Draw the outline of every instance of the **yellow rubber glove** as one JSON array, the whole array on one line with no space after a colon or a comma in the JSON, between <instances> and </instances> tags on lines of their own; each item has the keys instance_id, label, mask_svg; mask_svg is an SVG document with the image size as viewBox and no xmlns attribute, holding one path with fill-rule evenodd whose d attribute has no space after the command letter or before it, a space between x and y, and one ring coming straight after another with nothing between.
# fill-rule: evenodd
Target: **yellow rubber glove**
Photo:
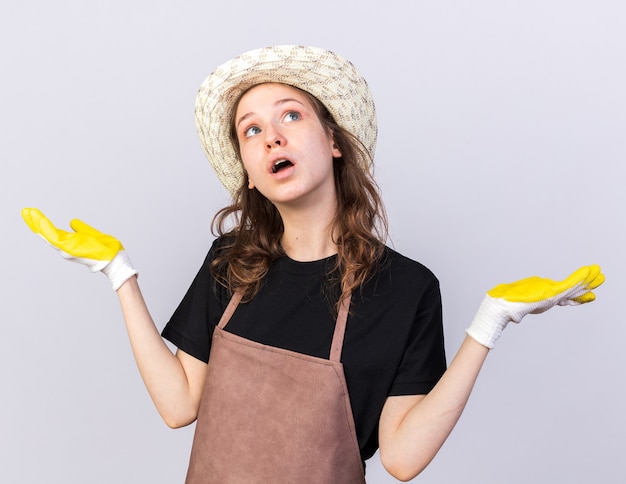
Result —
<instances>
[{"instance_id":1,"label":"yellow rubber glove","mask_svg":"<svg viewBox=\"0 0 626 484\"><path fill-rule=\"evenodd\" d=\"M578 305L595 300L595 294L591 291L601 285L605 279L598 265L583 266L563 281L555 281L535 276L512 283L498 285L488 292L470 326L466 331L468 335L481 344L491 349L509 322L519 323L525 315L541 313L556 305Z\"/></svg>"},{"instance_id":2,"label":"yellow rubber glove","mask_svg":"<svg viewBox=\"0 0 626 484\"><path fill-rule=\"evenodd\" d=\"M69 232L57 229L43 213L34 208L24 208L21 213L25 221L32 231L39 235L66 259L85 265L93 272L101 271L108 277L115 291L128 279L137 274L130 261L120 241L111 236L100 232L92 227L77 219L71 220L70 225L74 232Z\"/></svg>"}]
</instances>

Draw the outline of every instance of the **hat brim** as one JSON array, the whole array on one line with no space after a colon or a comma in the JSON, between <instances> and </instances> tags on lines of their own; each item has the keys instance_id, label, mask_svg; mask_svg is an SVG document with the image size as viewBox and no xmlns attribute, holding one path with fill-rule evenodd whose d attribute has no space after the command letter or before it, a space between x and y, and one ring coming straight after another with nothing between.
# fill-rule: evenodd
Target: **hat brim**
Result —
<instances>
[{"instance_id":1,"label":"hat brim","mask_svg":"<svg viewBox=\"0 0 626 484\"><path fill-rule=\"evenodd\" d=\"M205 153L221 182L233 196L243 184L243 167L230 138L231 113L242 94L251 87L264 83L280 83L294 86L315 96L328 110L338 125L352 133L364 145L373 160L377 134L377 124L373 98L365 79L348 60L328 50L305 46L273 46L247 52L223 64L207 77L200 87L197 95L195 108L197 129Z\"/></svg>"}]
</instances>

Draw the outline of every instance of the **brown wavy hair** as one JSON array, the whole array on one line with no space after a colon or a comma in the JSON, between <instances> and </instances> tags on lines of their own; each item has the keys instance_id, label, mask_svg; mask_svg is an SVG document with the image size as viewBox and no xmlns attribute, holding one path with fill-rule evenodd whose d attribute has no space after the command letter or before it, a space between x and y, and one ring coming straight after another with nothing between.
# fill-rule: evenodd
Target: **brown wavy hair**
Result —
<instances>
[{"instance_id":1,"label":"brown wavy hair","mask_svg":"<svg viewBox=\"0 0 626 484\"><path fill-rule=\"evenodd\" d=\"M342 299L361 287L371 274L382 254L388 233L387 218L377 185L370 171L361 167L370 165L371 160L367 150L354 135L337 124L325 106L316 98L307 92L300 90L310 101L323 126L332 137L342 156L333 160L334 177L338 203L331 232L338 251L335 265L330 271L339 270L340 277L341 297L337 303L337 309ZM232 291L244 290L244 300L249 300L257 294L272 262L286 254L279 243L284 229L280 214L273 204L256 189L249 189L244 175L241 185L233 197L234 202L218 211L212 222L213 234L225 237L211 265L211 270L218 281ZM240 150L234 126L236 103L231 114L231 142L239 154Z\"/></svg>"}]
</instances>

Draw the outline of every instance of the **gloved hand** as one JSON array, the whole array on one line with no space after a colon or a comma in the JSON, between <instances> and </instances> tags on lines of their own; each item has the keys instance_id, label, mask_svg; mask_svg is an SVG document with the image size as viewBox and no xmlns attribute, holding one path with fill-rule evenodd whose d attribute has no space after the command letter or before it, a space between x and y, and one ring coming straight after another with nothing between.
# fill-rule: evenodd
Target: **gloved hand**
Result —
<instances>
[{"instance_id":1,"label":"gloved hand","mask_svg":"<svg viewBox=\"0 0 626 484\"><path fill-rule=\"evenodd\" d=\"M488 348L492 348L506 326L510 322L519 323L526 314L537 314L545 311L556 305L578 305L595 300L595 295L591 291L603 283L605 279L598 265L583 266L563 281L555 281L535 276L512 283L498 285L488 292L466 333L475 340Z\"/></svg>"},{"instance_id":2,"label":"gloved hand","mask_svg":"<svg viewBox=\"0 0 626 484\"><path fill-rule=\"evenodd\" d=\"M138 273L133 267L120 241L111 236L100 232L92 227L77 219L71 220L70 225L74 232L68 232L56 228L37 208L23 208L22 216L29 227L60 253L64 258L87 266L92 272L101 271L108 277L115 291L128 279Z\"/></svg>"}]
</instances>

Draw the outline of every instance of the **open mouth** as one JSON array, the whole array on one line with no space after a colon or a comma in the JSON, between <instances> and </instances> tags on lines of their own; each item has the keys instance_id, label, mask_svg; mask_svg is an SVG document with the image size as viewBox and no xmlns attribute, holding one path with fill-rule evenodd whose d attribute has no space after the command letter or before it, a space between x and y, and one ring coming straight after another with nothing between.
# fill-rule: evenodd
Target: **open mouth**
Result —
<instances>
[{"instance_id":1,"label":"open mouth","mask_svg":"<svg viewBox=\"0 0 626 484\"><path fill-rule=\"evenodd\" d=\"M288 160L284 159L280 159L282 160L277 160L273 167L272 168L272 173L277 173L283 169L293 166L293 163Z\"/></svg>"}]
</instances>

